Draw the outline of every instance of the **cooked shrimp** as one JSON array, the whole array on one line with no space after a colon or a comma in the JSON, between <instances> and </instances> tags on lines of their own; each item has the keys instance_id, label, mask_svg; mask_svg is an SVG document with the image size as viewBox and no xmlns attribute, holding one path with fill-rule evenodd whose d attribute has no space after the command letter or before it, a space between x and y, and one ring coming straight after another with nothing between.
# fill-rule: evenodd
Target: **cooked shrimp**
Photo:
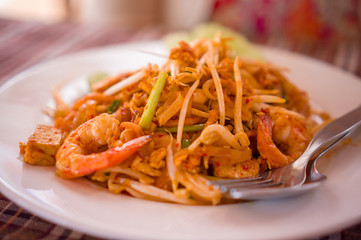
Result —
<instances>
[{"instance_id":1,"label":"cooked shrimp","mask_svg":"<svg viewBox=\"0 0 361 240\"><path fill-rule=\"evenodd\" d=\"M310 136L304 125L303 125L291 116L287 116L283 115L278 117L273 128L275 133L272 138L272 122L271 118L268 114L264 114L259 119L257 133L257 147L260 154L266 161L271 169L284 166L292 162L300 156L307 146L310 140ZM282 150L282 151L277 147L273 139L275 140Z\"/></svg>"},{"instance_id":2,"label":"cooked shrimp","mask_svg":"<svg viewBox=\"0 0 361 240\"><path fill-rule=\"evenodd\" d=\"M311 139L310 133L303 122L295 116L283 114L279 116L274 120L273 133L273 139L276 144L279 145L280 150L291 157L294 160L298 158L306 149Z\"/></svg>"},{"instance_id":3,"label":"cooked shrimp","mask_svg":"<svg viewBox=\"0 0 361 240\"><path fill-rule=\"evenodd\" d=\"M86 122L70 133L56 154L56 165L58 174L62 177L67 178L74 178L88 175L98 170L117 165L128 158L140 148L150 141L150 136L142 136L125 143L121 146L113 147L113 145L119 137L120 132L119 123L112 115L106 114L104 113ZM108 147L108 150L100 152L104 147Z\"/></svg>"},{"instance_id":4,"label":"cooked shrimp","mask_svg":"<svg viewBox=\"0 0 361 240\"><path fill-rule=\"evenodd\" d=\"M279 150L273 141L272 136L272 122L270 116L267 114L261 116L258 123L257 134L257 147L260 154L266 161L270 168L275 168L287 165L288 163L292 162L292 158L284 154Z\"/></svg>"}]
</instances>

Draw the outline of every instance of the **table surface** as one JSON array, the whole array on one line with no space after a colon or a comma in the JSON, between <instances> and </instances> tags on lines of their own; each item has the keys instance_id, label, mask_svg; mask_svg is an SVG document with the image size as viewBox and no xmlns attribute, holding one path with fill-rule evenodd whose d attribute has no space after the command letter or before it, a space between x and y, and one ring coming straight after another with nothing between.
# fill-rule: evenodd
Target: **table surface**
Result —
<instances>
[{"instance_id":1,"label":"table surface","mask_svg":"<svg viewBox=\"0 0 361 240\"><path fill-rule=\"evenodd\" d=\"M69 23L62 23L49 25L33 22L21 22L0 18L0 85L16 74L37 63L66 54L89 48L135 41L160 39L167 31L157 27L149 27L131 31L118 29L114 27L86 26ZM0 239L7 239L99 239L94 237L59 226L33 215L15 204L0 193ZM329 63L361 77L361 43L340 41L336 43L312 42L306 41L285 39L277 35L261 39L250 39L257 43L310 56ZM327 236L322 236L316 239L345 239L349 240L356 239L361 239L361 223L339 232L331 233Z\"/></svg>"}]
</instances>

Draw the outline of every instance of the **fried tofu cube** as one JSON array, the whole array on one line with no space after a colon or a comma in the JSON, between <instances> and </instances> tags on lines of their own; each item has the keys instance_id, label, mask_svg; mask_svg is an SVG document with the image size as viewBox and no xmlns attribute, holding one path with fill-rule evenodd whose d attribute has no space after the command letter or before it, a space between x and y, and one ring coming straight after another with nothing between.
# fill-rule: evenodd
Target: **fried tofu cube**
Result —
<instances>
[{"instance_id":1,"label":"fried tofu cube","mask_svg":"<svg viewBox=\"0 0 361 240\"><path fill-rule=\"evenodd\" d=\"M38 125L34 133L30 136L26 145L21 143L20 144L20 148L23 153L24 151L24 161L30 164L37 165L46 166L50 166L55 165L55 156L57 151L61 144L62 134L60 130L50 126Z\"/></svg>"}]
</instances>

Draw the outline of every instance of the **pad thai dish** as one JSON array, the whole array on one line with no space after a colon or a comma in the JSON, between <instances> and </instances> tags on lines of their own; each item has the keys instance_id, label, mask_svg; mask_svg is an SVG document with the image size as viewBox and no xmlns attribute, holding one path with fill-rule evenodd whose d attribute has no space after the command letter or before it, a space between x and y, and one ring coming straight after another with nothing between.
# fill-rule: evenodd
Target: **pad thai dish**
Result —
<instances>
[{"instance_id":1,"label":"pad thai dish","mask_svg":"<svg viewBox=\"0 0 361 240\"><path fill-rule=\"evenodd\" d=\"M135 197L144 199L185 204L217 204L223 202L221 191L206 182L210 179L235 179L255 176L260 172L286 165L292 162L302 154L324 116L311 110L307 95L286 79L284 73L285 69L266 62L258 62L247 60L233 54L227 43L231 39L221 37L219 33L212 39L199 39L189 43L180 41L178 46L170 50L169 57L164 66L149 65L137 70L103 78L91 82L89 93L75 101L71 107L66 104L55 89L54 94L56 108L50 113L54 120L54 126L39 125L26 143L20 143L20 149L26 163L37 165L55 165L58 176L68 179L84 177L102 184L112 193L126 193Z\"/></svg>"}]
</instances>

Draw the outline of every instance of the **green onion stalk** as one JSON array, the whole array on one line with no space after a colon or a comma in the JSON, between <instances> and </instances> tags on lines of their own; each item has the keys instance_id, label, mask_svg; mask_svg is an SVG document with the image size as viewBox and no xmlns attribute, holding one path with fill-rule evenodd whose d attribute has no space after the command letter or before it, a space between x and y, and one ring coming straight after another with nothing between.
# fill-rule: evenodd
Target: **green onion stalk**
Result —
<instances>
[{"instance_id":1,"label":"green onion stalk","mask_svg":"<svg viewBox=\"0 0 361 240\"><path fill-rule=\"evenodd\" d=\"M183 128L183 132L191 132L200 131L204 129L205 125L206 124L196 124L194 125L184 126ZM157 127L155 131L159 131L166 132L176 133L178 129L178 127Z\"/></svg>"},{"instance_id":2,"label":"green onion stalk","mask_svg":"<svg viewBox=\"0 0 361 240\"><path fill-rule=\"evenodd\" d=\"M106 110L106 113L111 114L115 112L119 107L120 103L120 100L116 99L114 100L113 101Z\"/></svg>"},{"instance_id":3,"label":"green onion stalk","mask_svg":"<svg viewBox=\"0 0 361 240\"><path fill-rule=\"evenodd\" d=\"M160 72L158 76L158 78L149 96L148 101L145 107L144 111L140 120L139 125L142 129L147 130L151 127L152 120L154 116L157 104L158 104L161 93L165 86L168 76L169 75L165 72Z\"/></svg>"}]
</instances>

